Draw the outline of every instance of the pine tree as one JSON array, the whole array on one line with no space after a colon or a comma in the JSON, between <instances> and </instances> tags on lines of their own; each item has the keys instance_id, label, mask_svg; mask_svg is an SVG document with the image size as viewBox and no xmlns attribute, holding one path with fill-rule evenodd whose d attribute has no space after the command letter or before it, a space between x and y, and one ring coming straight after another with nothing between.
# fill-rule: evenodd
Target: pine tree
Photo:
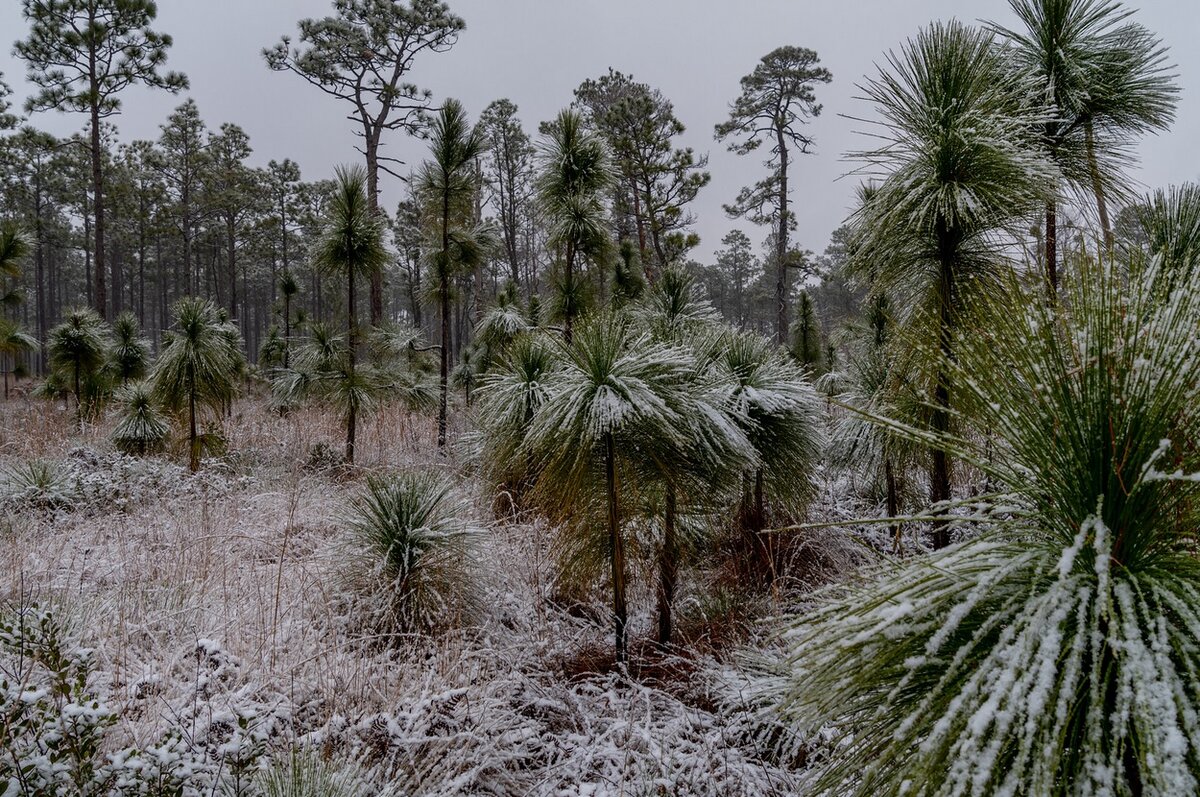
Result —
<instances>
[{"instance_id":1,"label":"pine tree","mask_svg":"<svg viewBox=\"0 0 1200 797\"><path fill-rule=\"evenodd\" d=\"M95 241L94 306L102 320L108 317L104 161L101 139L102 120L120 112L120 92L131 85L140 84L177 93L189 84L182 73L160 71L172 42L171 37L150 29L158 8L152 0L22 0L22 14L32 27L28 38L17 43L14 52L28 63L28 78L42 90L27 101L28 111L58 110L88 113Z\"/></svg>"}]
</instances>

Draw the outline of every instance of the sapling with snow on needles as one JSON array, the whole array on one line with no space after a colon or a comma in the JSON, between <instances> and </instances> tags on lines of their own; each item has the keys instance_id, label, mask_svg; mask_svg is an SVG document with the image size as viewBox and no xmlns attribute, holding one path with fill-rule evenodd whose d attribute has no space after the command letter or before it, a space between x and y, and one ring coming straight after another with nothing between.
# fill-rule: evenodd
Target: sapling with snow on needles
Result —
<instances>
[{"instance_id":1,"label":"sapling with snow on needles","mask_svg":"<svg viewBox=\"0 0 1200 797\"><path fill-rule=\"evenodd\" d=\"M759 682L762 697L804 737L831 732L830 753L813 772L814 793L856 795L890 794L1157 795L1194 794L1200 787L1200 646L1200 567L1195 548L1200 518L1200 388L1195 380L1200 358L1193 331L1200 314L1200 286L1188 282L1160 301L1160 260L1126 282L1111 265L1093 266L1067 287L1060 309L1035 300L1013 283L985 316L986 334L963 339L953 376L972 424L991 429L1001 450L987 458L979 436L942 437L937 442L993 478L1001 493L977 500L972 516L984 534L926 558L874 568L789 623L781 638L787 653ZM922 440L929 435L885 418L876 422Z\"/></svg>"}]
</instances>

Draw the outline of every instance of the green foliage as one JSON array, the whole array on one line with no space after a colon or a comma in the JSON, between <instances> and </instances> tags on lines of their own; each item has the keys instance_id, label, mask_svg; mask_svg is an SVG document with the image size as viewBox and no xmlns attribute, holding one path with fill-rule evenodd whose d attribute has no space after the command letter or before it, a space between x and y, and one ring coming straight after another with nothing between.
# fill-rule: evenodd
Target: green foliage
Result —
<instances>
[{"instance_id":1,"label":"green foliage","mask_svg":"<svg viewBox=\"0 0 1200 797\"><path fill-rule=\"evenodd\" d=\"M121 414L111 434L111 440L122 453L141 455L160 451L169 437L170 429L166 420L162 418L154 402L151 386L144 382L134 382L118 390L116 399L121 408Z\"/></svg>"},{"instance_id":2,"label":"green foliage","mask_svg":"<svg viewBox=\"0 0 1200 797\"><path fill-rule=\"evenodd\" d=\"M552 372L557 360L553 344L541 334L533 333L518 337L494 369L483 378L477 397L478 418L484 434L483 474L495 485L511 490L517 490L530 483L535 475L532 461L524 451L525 440L530 424L546 399L552 380Z\"/></svg>"},{"instance_id":3,"label":"green foliage","mask_svg":"<svg viewBox=\"0 0 1200 797\"><path fill-rule=\"evenodd\" d=\"M13 510L30 509L40 512L52 512L70 507L76 501L76 491L61 467L53 463L40 460L31 460L11 467L6 471L3 486L3 505Z\"/></svg>"},{"instance_id":4,"label":"green foliage","mask_svg":"<svg viewBox=\"0 0 1200 797\"><path fill-rule=\"evenodd\" d=\"M0 224L0 277L15 278L20 275L20 265L32 248L32 242L29 236L21 227L11 220L7 220Z\"/></svg>"},{"instance_id":5,"label":"green foliage","mask_svg":"<svg viewBox=\"0 0 1200 797\"><path fill-rule=\"evenodd\" d=\"M834 727L833 754L819 769L816 788L838 794L898 793L916 782L930 795L964 792L1044 795L1193 793L1200 782L1200 756L1193 744L1200 700L1195 632L1200 619L1195 529L1200 521L1199 437L1194 324L1200 313L1200 290L1188 283L1163 302L1155 295L1156 262L1145 279L1129 285L1110 267L1088 269L1059 310L1045 307L1012 284L985 316L987 334L964 343L956 375L974 423L994 430L1002 449L990 458L977 437L950 438L943 443L994 479L1002 493L981 500L975 516L992 530L982 537L928 558L878 567L792 624L784 638L789 654L767 691L802 734ZM928 436L905 425L880 419L902 435Z\"/></svg>"},{"instance_id":6,"label":"green foliage","mask_svg":"<svg viewBox=\"0 0 1200 797\"><path fill-rule=\"evenodd\" d=\"M623 500L636 506L638 490L654 489L655 463L666 462L697 442L688 438L690 416L686 390L693 374L694 360L685 350L656 343L622 315L606 314L592 317L582 324L570 345L563 344L562 362L530 424L522 446L537 477L530 495L532 505L553 521L565 524L568 559L597 562L597 551L610 563L617 661L623 662L626 654L625 519L631 512L620 505Z\"/></svg>"},{"instance_id":7,"label":"green foliage","mask_svg":"<svg viewBox=\"0 0 1200 797\"><path fill-rule=\"evenodd\" d=\"M454 625L472 617L477 609L475 543L476 531L465 524L467 509L452 496L450 482L431 472L407 472L392 476L368 476L366 490L352 501L346 525L351 533L356 563L353 579L373 603L370 612L370 624L386 631L421 631Z\"/></svg>"},{"instance_id":8,"label":"green foliage","mask_svg":"<svg viewBox=\"0 0 1200 797\"><path fill-rule=\"evenodd\" d=\"M1131 136L1167 127L1173 119L1179 90L1166 58L1165 47L1146 28L1130 20L1133 11L1112 0L1008 0L1022 26L1019 30L990 23L990 27L1014 45L1008 52L1018 70L1031 81L1036 102L1050 113L1038 131L1044 148L1071 187L1105 193L1126 191L1120 168L1129 160L1127 144Z\"/></svg>"},{"instance_id":9,"label":"green foliage","mask_svg":"<svg viewBox=\"0 0 1200 797\"><path fill-rule=\"evenodd\" d=\"M364 126L387 130L418 130L431 94L404 80L417 54L423 51L440 52L451 48L466 22L451 13L447 4L438 0L415 0L385 3L368 0L338 0L335 16L299 20L300 46L294 47L286 35L276 46L262 50L268 67L276 71L291 71L325 93L353 105L352 120Z\"/></svg>"},{"instance_id":10,"label":"green foliage","mask_svg":"<svg viewBox=\"0 0 1200 797\"><path fill-rule=\"evenodd\" d=\"M936 318L944 304L960 314L971 298L994 290L1005 263L997 255L996 230L1037 208L1047 194L1054 171L1041 157L1028 129L1037 117L1022 107L1019 93L1012 92L1005 60L990 35L955 22L933 24L888 57L887 67L865 85L866 95L883 116L885 144L878 149L856 154L872 169L878 169L885 178L865 194L855 220L853 274L890 294L897 303L922 308L925 318Z\"/></svg>"},{"instance_id":11,"label":"green foliage","mask_svg":"<svg viewBox=\"0 0 1200 797\"><path fill-rule=\"evenodd\" d=\"M589 293L576 267L585 259L600 265L607 261L611 247L603 196L615 179L609 150L600 138L588 130L579 112L568 109L561 111L549 128L540 152L541 170L537 180L538 203L547 220L550 247L561 247L564 257L555 277L554 308L551 318L561 317L569 334L574 321L585 309Z\"/></svg>"},{"instance_id":12,"label":"green foliage","mask_svg":"<svg viewBox=\"0 0 1200 797\"><path fill-rule=\"evenodd\" d=\"M108 370L119 384L144 378L147 372L150 355L150 344L141 334L140 327L135 316L127 311L120 314L112 325L113 339L108 358Z\"/></svg>"},{"instance_id":13,"label":"green foliage","mask_svg":"<svg viewBox=\"0 0 1200 797\"><path fill-rule=\"evenodd\" d=\"M75 309L67 312L63 322L51 329L47 345L50 368L75 395L78 410L82 419L85 402L93 411L107 391L103 383L101 370L105 364L110 347L110 337L109 328L93 310Z\"/></svg>"},{"instance_id":14,"label":"green foliage","mask_svg":"<svg viewBox=\"0 0 1200 797\"><path fill-rule=\"evenodd\" d=\"M813 474L824 444L821 402L802 370L770 342L754 334L730 332L710 339L700 352L701 360L717 369L720 375L721 404L738 423L755 453L754 469L762 472L766 494L786 513L794 516L802 512L813 491Z\"/></svg>"},{"instance_id":15,"label":"green foliage","mask_svg":"<svg viewBox=\"0 0 1200 797\"><path fill-rule=\"evenodd\" d=\"M30 80L42 90L27 103L30 110L68 110L83 112L96 108L102 118L120 111L118 93L131 84L138 83L175 92L188 87L186 76L175 72L159 73L173 39L148 28L156 16L156 4L148 0L22 0L22 14L31 25L29 38L16 44L14 52L28 63Z\"/></svg>"},{"instance_id":16,"label":"green foliage","mask_svg":"<svg viewBox=\"0 0 1200 797\"><path fill-rule=\"evenodd\" d=\"M335 767L313 753L293 749L284 757L277 758L257 777L257 785L264 797L365 797L369 788L354 770Z\"/></svg>"},{"instance_id":17,"label":"green foliage","mask_svg":"<svg viewBox=\"0 0 1200 797\"><path fill-rule=\"evenodd\" d=\"M1136 211L1138 221L1148 240L1149 255L1160 257L1164 262L1160 272L1167 285L1174 285L1191 280L1200 261L1200 185L1189 183L1158 190Z\"/></svg>"},{"instance_id":18,"label":"green foliage","mask_svg":"<svg viewBox=\"0 0 1200 797\"><path fill-rule=\"evenodd\" d=\"M670 267L663 271L653 285L647 290L634 311L634 315L657 337L668 340L682 340L718 322L720 317L709 301L703 297L702 291L691 275L681 269Z\"/></svg>"},{"instance_id":19,"label":"green foliage","mask_svg":"<svg viewBox=\"0 0 1200 797\"><path fill-rule=\"evenodd\" d=\"M116 715L96 697L91 688L92 652L71 647L67 641L62 623L48 611L20 608L0 618L0 740L0 754L8 785L26 797L56 797L65 793L84 796L109 794L111 774L107 769L102 747L107 729L116 722Z\"/></svg>"},{"instance_id":20,"label":"green foliage","mask_svg":"<svg viewBox=\"0 0 1200 797\"><path fill-rule=\"evenodd\" d=\"M150 375L151 390L155 401L187 424L189 444L189 466L194 472L199 466L202 440L197 425L200 413L205 410L218 417L228 406L237 394L237 378L244 368L240 334L234 325L222 319L220 312L212 303L199 297L184 297L173 307L174 325L164 336L163 348Z\"/></svg>"},{"instance_id":21,"label":"green foliage","mask_svg":"<svg viewBox=\"0 0 1200 797\"><path fill-rule=\"evenodd\" d=\"M589 122L604 136L612 151L616 167L623 177L622 186L629 185L636 194L639 229L648 232L659 271L672 265L699 239L685 233L695 220L686 208L710 180L706 156L697 156L691 148L674 146L674 140L685 132L685 127L675 114L673 104L658 90L610 68L608 73L595 80L587 80L575 91L576 103L588 110Z\"/></svg>"},{"instance_id":22,"label":"green foliage","mask_svg":"<svg viewBox=\"0 0 1200 797\"><path fill-rule=\"evenodd\" d=\"M269 329L259 348L258 361L260 367L269 371L285 365L285 356L288 352L289 342L284 337L277 326L273 325Z\"/></svg>"},{"instance_id":23,"label":"green foliage","mask_svg":"<svg viewBox=\"0 0 1200 797\"><path fill-rule=\"evenodd\" d=\"M622 239L618 247L617 257L613 263L613 269L610 281L610 290L614 309L620 309L630 302L639 299L645 290L647 283L638 251L633 242L627 239Z\"/></svg>"},{"instance_id":24,"label":"green foliage","mask_svg":"<svg viewBox=\"0 0 1200 797\"><path fill-rule=\"evenodd\" d=\"M812 300L807 292L801 292L797 306L791 349L792 354L803 367L811 372L821 371L821 333Z\"/></svg>"},{"instance_id":25,"label":"green foliage","mask_svg":"<svg viewBox=\"0 0 1200 797\"><path fill-rule=\"evenodd\" d=\"M361 167L338 167L336 174L336 188L328 202L324 226L313 251L313 264L327 274L343 277L363 276L368 277L381 270L390 263L390 255L384 243L384 219L371 210L366 191L366 171Z\"/></svg>"}]
</instances>

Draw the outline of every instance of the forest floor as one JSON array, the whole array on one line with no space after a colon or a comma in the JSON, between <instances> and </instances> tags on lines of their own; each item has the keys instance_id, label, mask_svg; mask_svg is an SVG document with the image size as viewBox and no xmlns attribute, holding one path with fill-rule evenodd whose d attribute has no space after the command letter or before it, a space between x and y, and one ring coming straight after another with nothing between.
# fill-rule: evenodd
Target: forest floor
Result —
<instances>
[{"instance_id":1,"label":"forest floor","mask_svg":"<svg viewBox=\"0 0 1200 797\"><path fill-rule=\"evenodd\" d=\"M779 734L738 696L739 668L768 637L757 619L797 607L809 588L852 566L863 546L837 529L812 533L806 566L787 589L747 594L712 572L687 570L678 609L681 645L665 654L652 645L652 594L646 565L634 566L631 675L621 676L611 665L611 633L600 583L583 609L555 602L552 534L538 523L494 515L493 502L470 474L460 447L441 457L430 419L387 410L361 426L357 469L350 474L322 460L323 451L341 451L337 420L311 409L279 417L258 399L239 400L225 426L229 453L189 475L176 454L134 459L112 451L105 421L79 429L71 412L47 402L16 397L0 405L0 475L41 461L56 465L64 489L61 504L34 509L10 501L0 514L0 601L9 606L39 603L65 618L80 644L95 650L94 690L120 714L109 743L147 748L171 734L193 755L211 761L229 753L231 738L275 750L306 746L400 795L501 794L569 795L636 794L785 795L801 789L803 753L780 757L763 740ZM484 536L481 580L484 612L465 628L380 641L366 633L357 619L341 515L367 473L403 468L443 471L452 477ZM854 515L846 479L829 479L811 511L824 522Z\"/></svg>"}]
</instances>

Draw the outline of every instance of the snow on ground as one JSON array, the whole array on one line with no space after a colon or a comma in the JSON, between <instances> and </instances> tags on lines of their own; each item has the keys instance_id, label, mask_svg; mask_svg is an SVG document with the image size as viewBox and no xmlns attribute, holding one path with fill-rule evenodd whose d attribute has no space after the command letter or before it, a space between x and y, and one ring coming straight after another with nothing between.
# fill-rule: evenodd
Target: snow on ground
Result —
<instances>
[{"instance_id":1,"label":"snow on ground","mask_svg":"<svg viewBox=\"0 0 1200 797\"><path fill-rule=\"evenodd\" d=\"M76 430L70 413L43 403L19 400L0 406L0 470L39 460L57 464L65 502L38 512L6 512L0 523L0 596L9 606L36 602L66 617L80 644L95 649L95 689L121 716L107 743L146 750L172 735L174 748L212 768L246 744L277 752L298 744L360 771L397 794L663 794L778 795L796 793L799 773L772 758L758 742L762 729L721 689L734 663L691 654L650 667L630 681L588 661L603 661L610 639L607 623L571 616L546 599L551 589L550 534L536 524L496 523L472 480L436 454L431 422L389 413L364 425L357 450L364 470L403 466L452 472L486 532L483 580L487 611L476 627L386 645L362 636L346 589L344 543L337 516L360 481L306 465L322 441L339 451L340 431L332 420L307 409L280 419L252 401L240 402L227 428L230 454L191 476L170 456L134 459L111 452L103 426ZM634 651L650 633L652 596L643 589L633 598ZM825 485L820 503L833 502L845 483Z\"/></svg>"}]
</instances>

